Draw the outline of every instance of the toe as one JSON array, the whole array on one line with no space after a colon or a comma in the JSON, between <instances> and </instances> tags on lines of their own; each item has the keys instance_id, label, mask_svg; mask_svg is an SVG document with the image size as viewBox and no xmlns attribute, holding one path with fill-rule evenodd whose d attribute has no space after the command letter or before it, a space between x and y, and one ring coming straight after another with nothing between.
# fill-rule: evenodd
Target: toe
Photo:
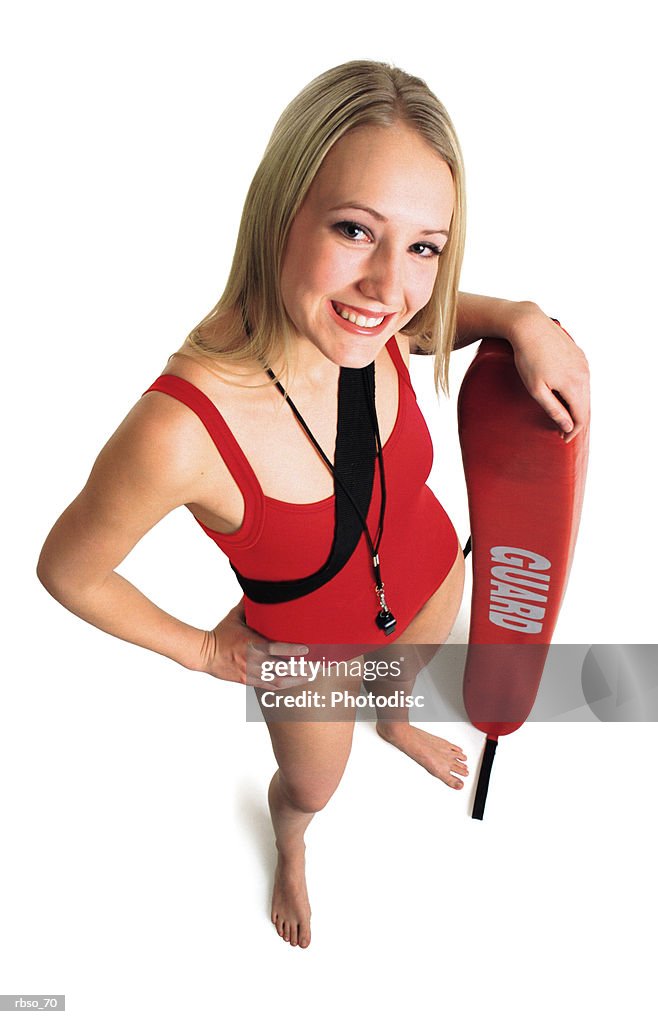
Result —
<instances>
[{"instance_id":1,"label":"toe","mask_svg":"<svg viewBox=\"0 0 658 1024\"><path fill-rule=\"evenodd\" d=\"M285 921L283 925L283 932L282 936L286 942L290 942L290 925L289 921Z\"/></svg>"},{"instance_id":2,"label":"toe","mask_svg":"<svg viewBox=\"0 0 658 1024\"><path fill-rule=\"evenodd\" d=\"M299 943L300 947L305 948L309 945L310 941L310 930L305 926L301 926L299 936Z\"/></svg>"},{"instance_id":3,"label":"toe","mask_svg":"<svg viewBox=\"0 0 658 1024\"><path fill-rule=\"evenodd\" d=\"M290 930L290 942L291 946L297 946L298 942L298 927L296 923L291 925Z\"/></svg>"}]
</instances>

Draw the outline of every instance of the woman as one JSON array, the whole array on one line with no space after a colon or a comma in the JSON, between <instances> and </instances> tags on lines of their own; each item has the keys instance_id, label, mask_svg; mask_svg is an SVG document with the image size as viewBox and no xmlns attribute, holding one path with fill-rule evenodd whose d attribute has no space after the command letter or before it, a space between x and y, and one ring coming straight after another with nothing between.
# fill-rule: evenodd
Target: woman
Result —
<instances>
[{"instance_id":1,"label":"woman","mask_svg":"<svg viewBox=\"0 0 658 1024\"><path fill-rule=\"evenodd\" d=\"M289 675L263 684L262 661L301 655L313 644L355 644L365 651L392 643L440 645L452 628L462 596L463 560L453 527L425 483L431 460L431 445L410 385L407 367L410 352L435 354L435 379L446 386L450 350L490 334L510 340L523 381L568 440L577 434L587 419L587 365L581 352L537 306L457 293L464 241L464 183L459 145L447 113L422 81L381 63L349 62L318 77L289 105L278 123L246 199L232 270L223 297L169 361L165 372L140 399L100 454L84 489L58 520L44 546L37 572L47 589L70 610L107 632L171 658L188 668L272 691L300 680ZM354 722L268 720L278 769L270 785L269 798L278 855L271 919L285 941L304 947L310 942L310 912L304 877L304 834L311 819L336 790L349 754ZM179 505L186 505L212 539L229 554L246 596L211 632L170 617L113 570L156 522ZM467 772L462 749L396 719L378 722L379 733L455 790Z\"/></svg>"}]
</instances>

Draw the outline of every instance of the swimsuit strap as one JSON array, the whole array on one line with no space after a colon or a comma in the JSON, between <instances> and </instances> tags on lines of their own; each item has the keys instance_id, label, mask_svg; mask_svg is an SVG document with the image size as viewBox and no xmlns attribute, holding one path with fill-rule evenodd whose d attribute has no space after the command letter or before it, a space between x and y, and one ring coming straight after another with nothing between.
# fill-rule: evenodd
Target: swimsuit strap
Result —
<instances>
[{"instance_id":1,"label":"swimsuit strap","mask_svg":"<svg viewBox=\"0 0 658 1024\"><path fill-rule=\"evenodd\" d=\"M242 494L245 506L245 520L240 530L241 534L258 519L262 520L264 497L260 484L247 458L220 412L210 399L199 389L188 381L175 375L167 374L160 376L144 393L155 391L169 395L188 407L196 414L203 424Z\"/></svg>"},{"instance_id":2,"label":"swimsuit strap","mask_svg":"<svg viewBox=\"0 0 658 1024\"><path fill-rule=\"evenodd\" d=\"M415 394L411 381L409 370L400 351L395 335L393 335L386 344L386 348L389 355L397 370L398 374L411 390L413 394Z\"/></svg>"}]
</instances>

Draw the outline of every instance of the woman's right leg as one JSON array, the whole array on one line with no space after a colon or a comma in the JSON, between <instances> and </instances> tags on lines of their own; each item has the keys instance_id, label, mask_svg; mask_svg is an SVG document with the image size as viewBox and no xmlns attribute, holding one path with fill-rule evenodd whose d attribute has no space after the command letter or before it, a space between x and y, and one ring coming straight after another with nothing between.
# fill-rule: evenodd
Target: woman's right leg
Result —
<instances>
[{"instance_id":1,"label":"woman's right leg","mask_svg":"<svg viewBox=\"0 0 658 1024\"><path fill-rule=\"evenodd\" d=\"M315 813L324 807L335 791L344 772L351 748L354 716L348 721L267 721L273 749L279 767L272 779L269 790L269 801L278 854L272 902L272 920L280 936L293 945L308 946L310 939L310 909L305 879L305 851L304 834ZM358 694L358 681L348 688Z\"/></svg>"}]
</instances>

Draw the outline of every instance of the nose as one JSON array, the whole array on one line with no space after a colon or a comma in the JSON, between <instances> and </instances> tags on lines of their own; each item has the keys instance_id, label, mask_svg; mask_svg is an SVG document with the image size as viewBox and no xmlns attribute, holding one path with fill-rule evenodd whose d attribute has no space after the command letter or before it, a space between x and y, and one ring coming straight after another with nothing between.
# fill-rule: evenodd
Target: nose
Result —
<instances>
[{"instance_id":1,"label":"nose","mask_svg":"<svg viewBox=\"0 0 658 1024\"><path fill-rule=\"evenodd\" d=\"M394 251L392 247L380 244L369 254L360 282L360 289L364 296L376 301L391 311L401 309L403 298L403 278L402 257Z\"/></svg>"}]
</instances>

